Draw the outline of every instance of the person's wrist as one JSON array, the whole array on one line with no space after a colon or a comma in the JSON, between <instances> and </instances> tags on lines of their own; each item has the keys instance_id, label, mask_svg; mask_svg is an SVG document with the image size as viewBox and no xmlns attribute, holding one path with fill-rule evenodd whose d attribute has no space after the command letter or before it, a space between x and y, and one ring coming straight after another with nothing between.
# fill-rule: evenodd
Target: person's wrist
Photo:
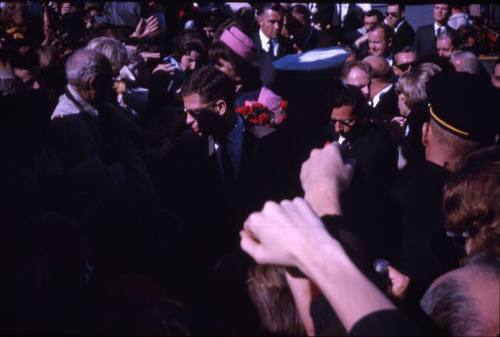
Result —
<instances>
[{"instance_id":1,"label":"person's wrist","mask_svg":"<svg viewBox=\"0 0 500 337\"><path fill-rule=\"evenodd\" d=\"M329 187L322 187L318 189L305 190L304 198L308 203L316 214L320 217L327 215L342 215L339 198L340 200L339 192L335 188Z\"/></svg>"},{"instance_id":2,"label":"person's wrist","mask_svg":"<svg viewBox=\"0 0 500 337\"><path fill-rule=\"evenodd\" d=\"M352 262L347 255L338 241L329 235L325 229L325 234L320 242L311 242L306 246L300 247L294 257L296 260L296 266L308 277L314 282L318 282L316 274L319 271L324 270L328 266L334 265L339 266L339 270L349 270L352 266Z\"/></svg>"}]
</instances>

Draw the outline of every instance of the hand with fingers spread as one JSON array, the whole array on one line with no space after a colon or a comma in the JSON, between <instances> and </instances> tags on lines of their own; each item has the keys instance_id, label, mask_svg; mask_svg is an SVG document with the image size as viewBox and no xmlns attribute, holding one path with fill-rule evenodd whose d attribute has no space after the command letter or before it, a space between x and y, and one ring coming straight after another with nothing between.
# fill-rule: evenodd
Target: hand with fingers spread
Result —
<instances>
[{"instance_id":1,"label":"hand with fingers spread","mask_svg":"<svg viewBox=\"0 0 500 337\"><path fill-rule=\"evenodd\" d=\"M134 32L131 36L136 38L141 39L155 35L159 30L159 23L158 19L154 16L150 16L145 20L142 18L140 19L138 24Z\"/></svg>"},{"instance_id":2,"label":"hand with fingers spread","mask_svg":"<svg viewBox=\"0 0 500 337\"><path fill-rule=\"evenodd\" d=\"M244 223L244 229L241 233L241 248L261 264L269 264L300 267L298 263L297 255L306 249L327 243L337 242L330 237L322 222L303 199L297 198L292 201L283 201L279 204L272 202L267 202L262 211L251 214Z\"/></svg>"},{"instance_id":3,"label":"hand with fingers spread","mask_svg":"<svg viewBox=\"0 0 500 337\"><path fill-rule=\"evenodd\" d=\"M341 156L338 143L334 142L326 145L321 149L316 149L312 151L308 160L304 162L301 168L300 177L306 200L320 218L325 215L336 215L341 214L339 200L340 192L346 188L350 183L353 172L353 167L349 164L345 164Z\"/></svg>"}]
</instances>

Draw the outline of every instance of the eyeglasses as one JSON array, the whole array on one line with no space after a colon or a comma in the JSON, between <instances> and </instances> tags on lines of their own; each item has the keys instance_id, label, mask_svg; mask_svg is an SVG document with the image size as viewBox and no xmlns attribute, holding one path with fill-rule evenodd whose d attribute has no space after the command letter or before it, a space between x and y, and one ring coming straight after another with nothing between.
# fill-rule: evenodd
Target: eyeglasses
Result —
<instances>
[{"instance_id":1,"label":"eyeglasses","mask_svg":"<svg viewBox=\"0 0 500 337\"><path fill-rule=\"evenodd\" d=\"M350 125L351 127L355 120L355 118L351 118L353 119L343 120L330 119L330 124L334 127L337 122L339 123L343 126L349 127Z\"/></svg>"},{"instance_id":2,"label":"eyeglasses","mask_svg":"<svg viewBox=\"0 0 500 337\"><path fill-rule=\"evenodd\" d=\"M455 247L462 249L464 249L467 240L473 237L477 234L477 232L473 227L467 230L459 231L446 230L446 236L448 237Z\"/></svg>"},{"instance_id":3,"label":"eyeglasses","mask_svg":"<svg viewBox=\"0 0 500 337\"><path fill-rule=\"evenodd\" d=\"M397 67L402 71L404 72L408 70L408 69L416 64L416 62L412 62L408 63L403 63L395 66Z\"/></svg>"},{"instance_id":4,"label":"eyeglasses","mask_svg":"<svg viewBox=\"0 0 500 337\"><path fill-rule=\"evenodd\" d=\"M399 15L395 12L386 12L386 16L389 17L389 16L396 17Z\"/></svg>"}]
</instances>

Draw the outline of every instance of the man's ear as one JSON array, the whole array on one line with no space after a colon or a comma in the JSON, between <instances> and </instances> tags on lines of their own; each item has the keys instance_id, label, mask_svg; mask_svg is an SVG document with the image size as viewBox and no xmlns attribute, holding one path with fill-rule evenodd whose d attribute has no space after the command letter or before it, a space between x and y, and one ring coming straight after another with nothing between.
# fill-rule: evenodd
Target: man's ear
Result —
<instances>
[{"instance_id":1,"label":"man's ear","mask_svg":"<svg viewBox=\"0 0 500 337\"><path fill-rule=\"evenodd\" d=\"M222 116L226 114L228 108L227 104L225 100L218 100L215 104L216 109L219 116Z\"/></svg>"},{"instance_id":2,"label":"man's ear","mask_svg":"<svg viewBox=\"0 0 500 337\"><path fill-rule=\"evenodd\" d=\"M422 144L426 147L428 146L429 142L430 127L430 123L426 122L422 124Z\"/></svg>"},{"instance_id":3,"label":"man's ear","mask_svg":"<svg viewBox=\"0 0 500 337\"><path fill-rule=\"evenodd\" d=\"M263 19L263 15L259 15L256 17L257 23L258 23L260 27L262 27Z\"/></svg>"},{"instance_id":4,"label":"man's ear","mask_svg":"<svg viewBox=\"0 0 500 337\"><path fill-rule=\"evenodd\" d=\"M96 89L96 77L94 76L92 77L91 77L88 83L88 89L91 90L95 91Z\"/></svg>"}]
</instances>

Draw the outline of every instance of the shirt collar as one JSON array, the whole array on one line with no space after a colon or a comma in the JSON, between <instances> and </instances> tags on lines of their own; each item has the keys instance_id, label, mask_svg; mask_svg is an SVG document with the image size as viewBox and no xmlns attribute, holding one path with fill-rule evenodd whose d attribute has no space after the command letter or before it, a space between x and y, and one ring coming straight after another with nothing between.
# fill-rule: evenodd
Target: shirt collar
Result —
<instances>
[{"instance_id":1,"label":"shirt collar","mask_svg":"<svg viewBox=\"0 0 500 337\"><path fill-rule=\"evenodd\" d=\"M398 23L394 29L395 34L404 22L404 19L401 19L399 23Z\"/></svg>"},{"instance_id":2,"label":"shirt collar","mask_svg":"<svg viewBox=\"0 0 500 337\"><path fill-rule=\"evenodd\" d=\"M267 52L268 52L269 46L268 41L272 40L270 39L263 33L262 29L259 29L259 34L261 41L262 45L262 49L263 49ZM276 46L278 42L277 39L273 39L273 45Z\"/></svg>"},{"instance_id":3,"label":"shirt collar","mask_svg":"<svg viewBox=\"0 0 500 337\"><path fill-rule=\"evenodd\" d=\"M96 109L82 97L81 96L73 85L69 84L68 84L67 88L76 100L76 101L82 105L83 109L87 112L93 117L98 117L98 110Z\"/></svg>"},{"instance_id":4,"label":"shirt collar","mask_svg":"<svg viewBox=\"0 0 500 337\"><path fill-rule=\"evenodd\" d=\"M375 107L376 107L379 102L382 95L387 92L392 88L393 84L391 83L383 89L376 95L373 97L372 102L372 106Z\"/></svg>"},{"instance_id":5,"label":"shirt collar","mask_svg":"<svg viewBox=\"0 0 500 337\"><path fill-rule=\"evenodd\" d=\"M439 26L441 25L438 25L435 21L434 23L434 31L436 36L438 32L438 29L442 27L444 28L445 31L446 29L445 25Z\"/></svg>"}]
</instances>

